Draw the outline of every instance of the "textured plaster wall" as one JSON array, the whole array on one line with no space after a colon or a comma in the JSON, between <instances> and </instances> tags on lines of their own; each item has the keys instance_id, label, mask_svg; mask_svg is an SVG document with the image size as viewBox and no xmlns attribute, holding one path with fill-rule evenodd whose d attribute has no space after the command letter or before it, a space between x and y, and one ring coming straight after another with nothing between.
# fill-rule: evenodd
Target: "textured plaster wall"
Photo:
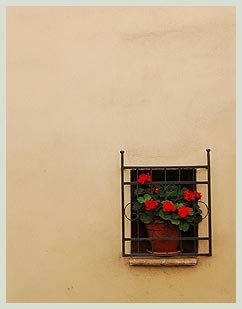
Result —
<instances>
[{"instance_id":1,"label":"textured plaster wall","mask_svg":"<svg viewBox=\"0 0 242 309\"><path fill-rule=\"evenodd\" d=\"M22 7L8 7L7 13L7 302L235 302L235 7ZM120 168L119 149L126 149L126 164L202 164L206 162L206 151L207 147L211 147L212 175L213 237L214 257L200 257L197 267L130 267L121 255Z\"/></svg>"}]
</instances>

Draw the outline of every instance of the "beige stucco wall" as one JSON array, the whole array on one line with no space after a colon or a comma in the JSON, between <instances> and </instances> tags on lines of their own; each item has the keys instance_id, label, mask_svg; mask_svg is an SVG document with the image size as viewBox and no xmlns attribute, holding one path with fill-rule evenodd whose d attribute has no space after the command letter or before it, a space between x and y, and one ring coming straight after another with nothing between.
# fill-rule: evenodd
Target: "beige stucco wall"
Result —
<instances>
[{"instance_id":1,"label":"beige stucco wall","mask_svg":"<svg viewBox=\"0 0 242 309\"><path fill-rule=\"evenodd\" d=\"M231 7L102 7L8 7L7 12L7 302L235 302L235 8ZM121 255L120 165L119 149L126 149L126 164L205 164L207 147L211 147L213 226L213 257L200 257L197 267L131 267Z\"/></svg>"}]
</instances>

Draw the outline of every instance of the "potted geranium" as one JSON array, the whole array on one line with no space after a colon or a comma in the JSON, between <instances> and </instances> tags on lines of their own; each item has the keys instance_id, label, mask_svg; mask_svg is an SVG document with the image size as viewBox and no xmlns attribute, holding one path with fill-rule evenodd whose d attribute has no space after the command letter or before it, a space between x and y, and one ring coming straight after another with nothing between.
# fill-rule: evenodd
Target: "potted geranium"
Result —
<instances>
[{"instance_id":1,"label":"potted geranium","mask_svg":"<svg viewBox=\"0 0 242 309\"><path fill-rule=\"evenodd\" d=\"M145 223L148 234L148 236L152 238L163 237L179 237L181 231L187 232L192 224L192 227L202 221L202 212L199 206L198 202L201 198L201 193L196 191L189 190L187 187L179 188L179 186L169 184L165 185L158 185L152 184L151 175L147 173L139 175L137 181L139 185L134 191L135 201L132 207L134 211L136 211L140 220ZM153 247L155 252L167 252L167 244L168 246L168 252L173 252L177 251L179 244L179 239L175 240L171 240L167 241L163 240L153 240Z\"/></svg>"}]
</instances>

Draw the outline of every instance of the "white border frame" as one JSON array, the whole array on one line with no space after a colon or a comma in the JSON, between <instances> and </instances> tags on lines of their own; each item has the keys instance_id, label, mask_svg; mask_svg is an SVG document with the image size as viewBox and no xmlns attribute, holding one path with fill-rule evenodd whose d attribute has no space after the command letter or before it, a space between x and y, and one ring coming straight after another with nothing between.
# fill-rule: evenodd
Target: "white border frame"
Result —
<instances>
[{"instance_id":1,"label":"white border frame","mask_svg":"<svg viewBox=\"0 0 242 309\"><path fill-rule=\"evenodd\" d=\"M228 307L241 305L241 282L239 274L241 274L241 247L239 239L240 229L238 218L241 218L241 207L237 206L241 204L241 198L239 195L239 186L241 186L241 176L242 166L239 160L242 156L241 141L241 122L240 124L242 109L241 95L242 89L242 62L241 58L242 52L242 48L241 44L242 38L242 5L240 0L169 0L109 0L43 0L0 0L0 82L0 174L0 304L2 308L6 306L11 307L19 306L23 308L30 306L38 307L44 305L50 307L63 307L68 308L71 306L82 306L87 307L95 305L106 307L109 306L135 306L136 304L102 304L70 303L47 304L43 303L39 304L6 304L6 8L9 6L98 6L202 6L231 6L236 7L236 149L236 201L237 205L236 209L237 219L236 229L237 261L236 265L237 275L237 300L236 304L208 304L217 307L225 306ZM176 304L169 304L148 304L151 306L176 306ZM194 304L179 304L179 308L185 308L188 306L194 306ZM148 306L145 304L138 304L139 307ZM206 304L196 304L196 306L203 306Z\"/></svg>"}]
</instances>

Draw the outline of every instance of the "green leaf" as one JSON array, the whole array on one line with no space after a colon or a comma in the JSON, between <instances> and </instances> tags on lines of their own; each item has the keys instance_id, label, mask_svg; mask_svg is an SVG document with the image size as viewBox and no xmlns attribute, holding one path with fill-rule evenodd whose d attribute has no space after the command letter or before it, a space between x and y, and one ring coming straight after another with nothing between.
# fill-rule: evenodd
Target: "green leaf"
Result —
<instances>
[{"instance_id":1,"label":"green leaf","mask_svg":"<svg viewBox=\"0 0 242 309\"><path fill-rule=\"evenodd\" d=\"M159 204L161 201L158 195L156 194L155 193L152 197L152 199L158 202Z\"/></svg>"},{"instance_id":2,"label":"green leaf","mask_svg":"<svg viewBox=\"0 0 242 309\"><path fill-rule=\"evenodd\" d=\"M168 191L172 191L177 192L178 191L178 187L175 185L171 185L173 184L169 185L166 187L167 192Z\"/></svg>"},{"instance_id":3,"label":"green leaf","mask_svg":"<svg viewBox=\"0 0 242 309\"><path fill-rule=\"evenodd\" d=\"M161 209L159 212L159 216L162 218L164 214L164 211Z\"/></svg>"},{"instance_id":4,"label":"green leaf","mask_svg":"<svg viewBox=\"0 0 242 309\"><path fill-rule=\"evenodd\" d=\"M202 216L201 215L197 213L195 216L195 222L198 223L202 221Z\"/></svg>"},{"instance_id":5,"label":"green leaf","mask_svg":"<svg viewBox=\"0 0 242 309\"><path fill-rule=\"evenodd\" d=\"M144 198L144 202L151 199L151 196L149 194L145 194L143 198Z\"/></svg>"},{"instance_id":6,"label":"green leaf","mask_svg":"<svg viewBox=\"0 0 242 309\"><path fill-rule=\"evenodd\" d=\"M140 215L140 220L146 224L148 224L152 221L152 217L147 215L143 213Z\"/></svg>"},{"instance_id":7,"label":"green leaf","mask_svg":"<svg viewBox=\"0 0 242 309\"><path fill-rule=\"evenodd\" d=\"M165 214L163 217L164 220L169 220L171 217L171 215L169 214Z\"/></svg>"},{"instance_id":8,"label":"green leaf","mask_svg":"<svg viewBox=\"0 0 242 309\"><path fill-rule=\"evenodd\" d=\"M173 198L177 196L177 192L175 191L170 191L167 193L169 197L173 197Z\"/></svg>"},{"instance_id":9,"label":"green leaf","mask_svg":"<svg viewBox=\"0 0 242 309\"><path fill-rule=\"evenodd\" d=\"M192 223L194 222L194 218L190 217L188 217L186 218L187 222Z\"/></svg>"},{"instance_id":10,"label":"green leaf","mask_svg":"<svg viewBox=\"0 0 242 309\"><path fill-rule=\"evenodd\" d=\"M175 219L177 220L171 218L170 220L172 224L179 225L180 224L180 220Z\"/></svg>"},{"instance_id":11,"label":"green leaf","mask_svg":"<svg viewBox=\"0 0 242 309\"><path fill-rule=\"evenodd\" d=\"M180 192L178 192L177 196L177 200L179 200L183 199L184 194L181 190Z\"/></svg>"},{"instance_id":12,"label":"green leaf","mask_svg":"<svg viewBox=\"0 0 242 309\"><path fill-rule=\"evenodd\" d=\"M180 219L180 216L178 214L174 213L171 215L172 220L173 219Z\"/></svg>"},{"instance_id":13,"label":"green leaf","mask_svg":"<svg viewBox=\"0 0 242 309\"><path fill-rule=\"evenodd\" d=\"M136 211L140 210L140 209L142 206L143 205L137 202L135 202L132 208L134 208L132 209Z\"/></svg>"},{"instance_id":14,"label":"green leaf","mask_svg":"<svg viewBox=\"0 0 242 309\"><path fill-rule=\"evenodd\" d=\"M137 188L136 190L135 188L134 194L137 195L138 195L145 192L146 191L142 188Z\"/></svg>"},{"instance_id":15,"label":"green leaf","mask_svg":"<svg viewBox=\"0 0 242 309\"><path fill-rule=\"evenodd\" d=\"M188 224L190 223L184 222L180 222L179 227L179 229L185 232L186 231L188 231L190 225Z\"/></svg>"},{"instance_id":16,"label":"green leaf","mask_svg":"<svg viewBox=\"0 0 242 309\"><path fill-rule=\"evenodd\" d=\"M165 220L169 220L171 217L171 215L163 212L164 211L160 211L159 214L160 217Z\"/></svg>"},{"instance_id":17,"label":"green leaf","mask_svg":"<svg viewBox=\"0 0 242 309\"><path fill-rule=\"evenodd\" d=\"M161 208L160 204L158 207L153 210L154 215L158 217L159 217L159 213L161 209Z\"/></svg>"},{"instance_id":18,"label":"green leaf","mask_svg":"<svg viewBox=\"0 0 242 309\"><path fill-rule=\"evenodd\" d=\"M165 190L166 191L166 195L174 198L175 197L177 196L178 188L176 185L168 185Z\"/></svg>"},{"instance_id":19,"label":"green leaf","mask_svg":"<svg viewBox=\"0 0 242 309\"><path fill-rule=\"evenodd\" d=\"M145 201L143 197L138 197L137 200L139 203L144 203L144 201Z\"/></svg>"},{"instance_id":20,"label":"green leaf","mask_svg":"<svg viewBox=\"0 0 242 309\"><path fill-rule=\"evenodd\" d=\"M164 191L161 191L161 190L156 194L160 197L164 197L165 195Z\"/></svg>"}]
</instances>

